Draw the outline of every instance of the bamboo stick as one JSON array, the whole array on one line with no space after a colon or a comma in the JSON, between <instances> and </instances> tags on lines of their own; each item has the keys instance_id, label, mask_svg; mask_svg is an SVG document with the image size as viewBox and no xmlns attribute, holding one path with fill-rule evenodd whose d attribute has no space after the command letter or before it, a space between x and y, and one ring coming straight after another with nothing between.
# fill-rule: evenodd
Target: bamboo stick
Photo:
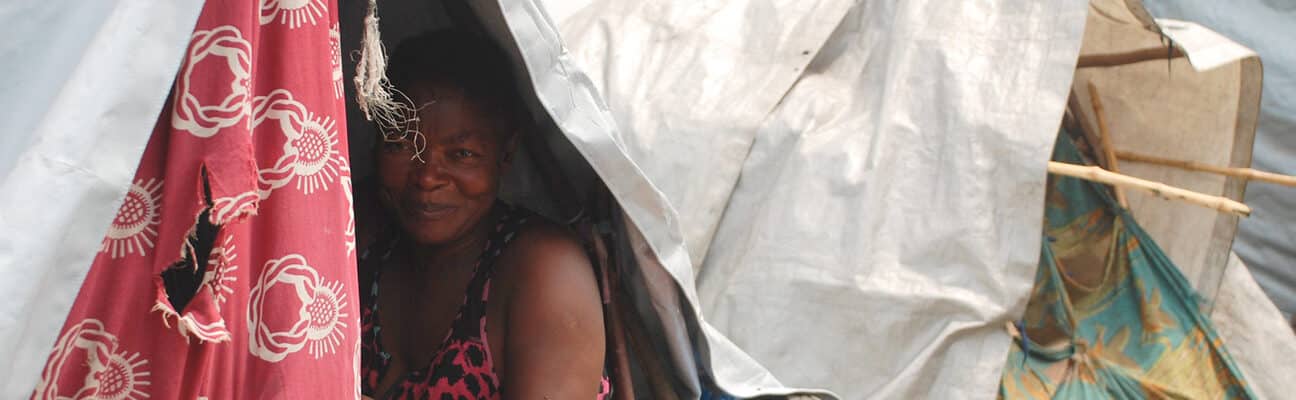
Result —
<instances>
[{"instance_id":1,"label":"bamboo stick","mask_svg":"<svg viewBox=\"0 0 1296 400\"><path fill-rule=\"evenodd\" d=\"M1176 48L1150 48L1118 53L1083 55L1078 58L1077 68L1108 67L1127 65L1146 61L1161 60L1165 60L1184 57L1184 53Z\"/></svg>"},{"instance_id":2,"label":"bamboo stick","mask_svg":"<svg viewBox=\"0 0 1296 400\"><path fill-rule=\"evenodd\" d=\"M1082 134L1083 143L1087 145L1092 156L1099 166L1105 167L1109 164L1106 158L1106 154L1098 150L1100 143L1098 135L1098 130L1094 125L1095 123L1092 118L1088 118L1076 90L1073 88L1070 92L1067 101L1067 110L1074 118L1076 131Z\"/></svg>"},{"instance_id":3,"label":"bamboo stick","mask_svg":"<svg viewBox=\"0 0 1296 400\"><path fill-rule=\"evenodd\" d=\"M1208 195L1171 186L1161 183L1115 173L1093 166L1080 165L1050 161L1048 165L1048 172L1052 174L1072 177L1115 186L1140 189L1161 197L1174 200L1179 200L1239 216L1250 216L1251 208L1244 204L1224 197Z\"/></svg>"},{"instance_id":4,"label":"bamboo stick","mask_svg":"<svg viewBox=\"0 0 1296 400\"><path fill-rule=\"evenodd\" d=\"M1012 321L1006 321L1005 324L1005 328L1008 334L1012 337L1016 339L1021 339L1021 333Z\"/></svg>"},{"instance_id":5,"label":"bamboo stick","mask_svg":"<svg viewBox=\"0 0 1296 400\"><path fill-rule=\"evenodd\" d=\"M1093 109L1097 121L1101 150L1103 152L1108 163L1107 167L1111 172L1120 173L1119 163L1115 154L1115 148L1112 142L1100 94L1091 80L1088 84L1088 88ZM1123 208L1129 208L1127 199L1123 191L1120 187L1114 187L1114 192L1118 203Z\"/></svg>"},{"instance_id":6,"label":"bamboo stick","mask_svg":"<svg viewBox=\"0 0 1296 400\"><path fill-rule=\"evenodd\" d=\"M1174 167L1188 170L1205 172L1251 180L1262 181L1282 185L1296 187L1296 176L1286 175L1256 170L1249 168L1223 167L1189 161L1169 159L1125 151L1117 151L1117 157L1128 161Z\"/></svg>"}]
</instances>

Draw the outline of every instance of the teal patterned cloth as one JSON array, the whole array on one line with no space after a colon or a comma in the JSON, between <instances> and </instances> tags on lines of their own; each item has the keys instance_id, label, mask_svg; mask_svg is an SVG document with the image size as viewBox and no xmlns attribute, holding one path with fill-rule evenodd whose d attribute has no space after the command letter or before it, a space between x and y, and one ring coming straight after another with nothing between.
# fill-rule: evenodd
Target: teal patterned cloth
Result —
<instances>
[{"instance_id":1,"label":"teal patterned cloth","mask_svg":"<svg viewBox=\"0 0 1296 400\"><path fill-rule=\"evenodd\" d=\"M1247 399L1254 398L1208 318L1199 310L1197 294L1183 275L1131 216L1114 202L1106 186L1072 178L1051 175L1048 190L1041 257L1032 296L1025 315L1015 326L1022 335L1016 339L1005 366L999 396L1009 399ZM1086 163L1070 134L1060 133L1053 157L1057 161L1079 164Z\"/></svg>"}]
</instances>

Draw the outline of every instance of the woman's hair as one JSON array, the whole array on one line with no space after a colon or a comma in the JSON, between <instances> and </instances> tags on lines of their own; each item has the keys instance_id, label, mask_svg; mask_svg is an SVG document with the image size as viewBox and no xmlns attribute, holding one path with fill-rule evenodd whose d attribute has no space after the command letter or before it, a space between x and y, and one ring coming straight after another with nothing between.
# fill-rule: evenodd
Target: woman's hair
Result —
<instances>
[{"instance_id":1,"label":"woman's hair","mask_svg":"<svg viewBox=\"0 0 1296 400\"><path fill-rule=\"evenodd\" d=\"M460 30L448 29L425 32L400 42L388 63L388 77L395 88L407 94L413 93L413 86L429 83L451 85L462 89L468 99L500 113L499 117L514 125L523 123L526 112L513 75L511 63L499 47L484 37Z\"/></svg>"}]
</instances>

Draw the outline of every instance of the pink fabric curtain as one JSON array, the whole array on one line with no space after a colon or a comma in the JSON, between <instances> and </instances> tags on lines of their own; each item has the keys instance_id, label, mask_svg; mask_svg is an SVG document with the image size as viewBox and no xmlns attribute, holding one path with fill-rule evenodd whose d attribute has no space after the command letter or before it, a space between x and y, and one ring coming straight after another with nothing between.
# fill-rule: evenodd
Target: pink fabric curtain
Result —
<instances>
[{"instance_id":1,"label":"pink fabric curtain","mask_svg":"<svg viewBox=\"0 0 1296 400\"><path fill-rule=\"evenodd\" d=\"M359 333L351 185L345 130L340 44L335 0L208 0L194 31L169 104L160 116L130 190L116 216L46 364L33 397L41 399L86 398L124 399L357 398ZM174 300L188 296L173 286L170 295L161 275L173 267L193 277L192 299L179 308Z\"/></svg>"}]
</instances>

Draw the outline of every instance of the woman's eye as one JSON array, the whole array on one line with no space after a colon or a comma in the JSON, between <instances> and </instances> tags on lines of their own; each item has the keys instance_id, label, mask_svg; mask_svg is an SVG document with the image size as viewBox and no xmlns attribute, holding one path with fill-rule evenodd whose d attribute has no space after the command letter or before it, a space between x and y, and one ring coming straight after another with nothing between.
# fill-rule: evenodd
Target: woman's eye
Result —
<instances>
[{"instance_id":1,"label":"woman's eye","mask_svg":"<svg viewBox=\"0 0 1296 400\"><path fill-rule=\"evenodd\" d=\"M457 159L461 159L474 158L478 154L470 150L464 149L457 149L452 152L452 156Z\"/></svg>"}]
</instances>

